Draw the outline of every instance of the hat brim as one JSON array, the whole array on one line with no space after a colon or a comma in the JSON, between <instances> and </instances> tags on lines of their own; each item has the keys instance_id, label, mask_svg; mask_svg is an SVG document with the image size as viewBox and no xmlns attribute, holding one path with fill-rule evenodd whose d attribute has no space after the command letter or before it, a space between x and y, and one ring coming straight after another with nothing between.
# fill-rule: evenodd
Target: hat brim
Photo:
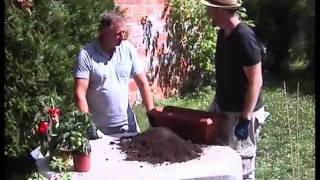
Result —
<instances>
[{"instance_id":1,"label":"hat brim","mask_svg":"<svg viewBox=\"0 0 320 180\"><path fill-rule=\"evenodd\" d=\"M224 6L213 4L205 0L201 0L201 2L202 4L207 6L220 8L229 9L237 9L241 7L241 4L240 3L236 3L235 5L228 6Z\"/></svg>"}]
</instances>

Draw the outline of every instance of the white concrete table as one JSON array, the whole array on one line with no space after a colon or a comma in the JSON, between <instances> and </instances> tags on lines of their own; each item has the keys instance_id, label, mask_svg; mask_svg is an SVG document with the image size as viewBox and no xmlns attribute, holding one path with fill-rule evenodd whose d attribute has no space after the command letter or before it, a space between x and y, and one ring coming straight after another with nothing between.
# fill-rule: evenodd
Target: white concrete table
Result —
<instances>
[{"instance_id":1,"label":"white concrete table","mask_svg":"<svg viewBox=\"0 0 320 180\"><path fill-rule=\"evenodd\" d=\"M104 136L100 139L90 141L92 149L91 156L91 164L90 171L82 173L75 172L71 172L72 179L76 179L113 180L187 180L195 179L194 180L206 179L205 180L211 179L228 180L242 180L242 164L241 157L232 148L225 146L210 146L203 149L203 155L196 159L180 163L164 163L160 165L153 165L146 162L132 161L125 161L126 155L119 150L117 144L110 145L110 141L118 142L119 136L117 135L116 137ZM58 174L49 170L47 158L39 158L36 162L36 164L40 173L50 179L57 176Z\"/></svg>"}]
</instances>

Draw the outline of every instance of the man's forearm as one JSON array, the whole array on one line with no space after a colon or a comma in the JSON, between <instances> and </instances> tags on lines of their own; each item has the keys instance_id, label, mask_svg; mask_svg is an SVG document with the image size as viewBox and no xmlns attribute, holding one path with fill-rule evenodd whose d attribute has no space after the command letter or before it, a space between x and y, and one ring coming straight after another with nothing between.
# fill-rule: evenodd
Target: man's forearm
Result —
<instances>
[{"instance_id":1,"label":"man's forearm","mask_svg":"<svg viewBox=\"0 0 320 180\"><path fill-rule=\"evenodd\" d=\"M140 73L136 75L135 74L134 79L138 87L142 98L143 104L148 112L153 109L154 109L153 99L152 96L149 84L147 79L145 75L145 73Z\"/></svg>"},{"instance_id":2,"label":"man's forearm","mask_svg":"<svg viewBox=\"0 0 320 180\"><path fill-rule=\"evenodd\" d=\"M150 88L148 85L149 84L143 84L139 89L141 94L143 103L147 111L149 111L154 108L154 105L152 96Z\"/></svg>"},{"instance_id":3,"label":"man's forearm","mask_svg":"<svg viewBox=\"0 0 320 180\"><path fill-rule=\"evenodd\" d=\"M253 66L245 67L244 66L244 71L248 80L248 83L247 90L244 102L243 107L241 114L241 117L247 119L251 120L252 114L256 105L259 95L262 85L263 80L262 79L261 66L261 62Z\"/></svg>"},{"instance_id":4,"label":"man's forearm","mask_svg":"<svg viewBox=\"0 0 320 180\"><path fill-rule=\"evenodd\" d=\"M89 113L88 102L87 104L86 94L89 82L89 80L87 79L83 79L75 78L74 95L76 105L79 111Z\"/></svg>"},{"instance_id":5,"label":"man's forearm","mask_svg":"<svg viewBox=\"0 0 320 180\"><path fill-rule=\"evenodd\" d=\"M253 85L249 85L247 91L245 98L244 105L241 113L241 117L248 119L251 119L252 114L256 105L259 94L261 87L261 85L257 84L251 84Z\"/></svg>"},{"instance_id":6,"label":"man's forearm","mask_svg":"<svg viewBox=\"0 0 320 180\"><path fill-rule=\"evenodd\" d=\"M89 110L88 105L86 99L77 99L76 102L77 107L79 111L89 113Z\"/></svg>"}]
</instances>

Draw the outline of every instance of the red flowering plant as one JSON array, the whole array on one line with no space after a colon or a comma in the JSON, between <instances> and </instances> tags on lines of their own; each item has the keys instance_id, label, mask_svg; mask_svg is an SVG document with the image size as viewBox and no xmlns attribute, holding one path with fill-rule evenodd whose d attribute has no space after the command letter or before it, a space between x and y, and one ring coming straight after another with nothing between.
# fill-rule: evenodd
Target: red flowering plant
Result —
<instances>
[{"instance_id":1,"label":"red flowering plant","mask_svg":"<svg viewBox=\"0 0 320 180\"><path fill-rule=\"evenodd\" d=\"M90 115L79 111L73 107L69 109L66 109L62 117L62 112L60 108L54 106L53 99L49 97L44 97L40 100L42 111L37 113L35 117L34 124L34 129L33 129L35 141L33 141L38 147L31 153L34 158L41 158L44 156L49 155L49 166L52 170L56 170L57 168L64 169L69 166L69 161L71 157L71 154L78 153L83 153L88 154L92 151L89 142L89 130L93 125ZM70 106L65 106L67 108ZM38 156L41 154L43 156ZM60 100L56 98L59 101Z\"/></svg>"},{"instance_id":2,"label":"red flowering plant","mask_svg":"<svg viewBox=\"0 0 320 180\"><path fill-rule=\"evenodd\" d=\"M89 154L91 151L89 140L89 131L93 126L90 114L78 111L72 104L66 105L61 98L54 94L49 96L43 96L39 97L39 104L37 104L38 109L42 110L36 113L33 123L33 135L30 142L35 149L29 154L35 159L47 158L49 167L52 171L65 172L71 167L72 154L81 153ZM61 107L63 107L63 114L62 113ZM56 102L55 106L54 100Z\"/></svg>"},{"instance_id":3,"label":"red flowering plant","mask_svg":"<svg viewBox=\"0 0 320 180\"><path fill-rule=\"evenodd\" d=\"M68 113L64 113L62 118L62 112L59 108L55 107L52 98L49 106L48 103L42 103L43 111L36 114L35 120L36 124L34 133L35 135L37 144L40 145L40 151L43 156L46 156L49 151L50 160L54 156L62 152L73 152L81 152L88 153L90 152L89 143L89 138L88 129L92 127L93 124L90 115L87 113L80 112L74 108L69 110Z\"/></svg>"},{"instance_id":4,"label":"red flowering plant","mask_svg":"<svg viewBox=\"0 0 320 180\"><path fill-rule=\"evenodd\" d=\"M43 156L45 156L49 151L49 155L51 158L53 154L63 148L63 139L61 130L59 130L59 123L61 115L61 111L60 109L53 106L49 107L46 107L46 116L42 116L44 115L40 113L37 113L35 120L39 122L38 123L37 125L35 134L40 144L40 150ZM41 120L36 120L39 119Z\"/></svg>"},{"instance_id":5,"label":"red flowering plant","mask_svg":"<svg viewBox=\"0 0 320 180\"><path fill-rule=\"evenodd\" d=\"M64 127L63 129L64 123L59 122L61 121L62 112L61 109L54 105L59 103L61 107L62 102L61 98L54 94L49 96L40 96L39 99L38 109L42 109L36 113L33 123L34 125L32 130L33 132L32 141L34 145L32 146L38 146L38 152L40 151L42 156L38 153L36 153L36 157L40 157L49 155L50 161L54 155L63 149L64 144L63 139ZM67 121L66 119L62 121Z\"/></svg>"}]
</instances>

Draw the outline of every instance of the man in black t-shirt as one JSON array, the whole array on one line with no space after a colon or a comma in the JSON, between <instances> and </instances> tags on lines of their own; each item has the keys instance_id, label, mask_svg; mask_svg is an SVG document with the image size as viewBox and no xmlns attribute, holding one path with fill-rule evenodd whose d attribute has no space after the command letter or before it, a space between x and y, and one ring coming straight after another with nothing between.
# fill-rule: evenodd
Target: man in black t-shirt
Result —
<instances>
[{"instance_id":1,"label":"man in black t-shirt","mask_svg":"<svg viewBox=\"0 0 320 180\"><path fill-rule=\"evenodd\" d=\"M201 2L207 6L207 14L212 20L212 24L219 27L215 58L216 78L217 85L215 98L209 111L225 113L226 118L222 123L222 131L221 142L231 147L237 151L242 158L243 168L243 179L255 179L255 161L257 140L261 127L269 113L264 110L261 94L262 81L261 62L261 50L260 45L253 31L248 26L239 19L236 13L237 9L242 5L235 0L202 0Z\"/></svg>"}]
</instances>

